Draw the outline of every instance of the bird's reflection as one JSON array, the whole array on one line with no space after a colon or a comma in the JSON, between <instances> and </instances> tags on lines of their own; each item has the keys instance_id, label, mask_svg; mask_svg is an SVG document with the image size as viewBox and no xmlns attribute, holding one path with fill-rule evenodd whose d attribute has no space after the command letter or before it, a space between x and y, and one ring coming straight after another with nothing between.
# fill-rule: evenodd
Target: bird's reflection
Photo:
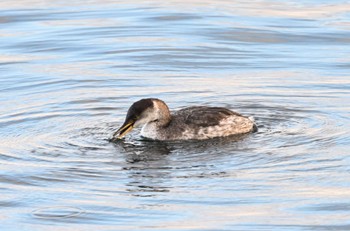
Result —
<instances>
[{"instance_id":1,"label":"bird's reflection","mask_svg":"<svg viewBox=\"0 0 350 231\"><path fill-rule=\"evenodd\" d=\"M138 139L133 141L129 141L121 140L115 143L115 145L124 156L125 162L123 169L128 173L130 181L126 185L128 190L133 196L142 197L152 197L160 193L170 192L171 187L167 183L170 178L171 170L172 168L168 160L168 157L171 152L171 149L166 142L161 142Z\"/></svg>"},{"instance_id":2,"label":"bird's reflection","mask_svg":"<svg viewBox=\"0 0 350 231\"><path fill-rule=\"evenodd\" d=\"M177 177L179 170L183 174L194 169L203 168L205 170L213 167L210 160L215 159L223 158L223 154L216 151L220 149L224 150L233 145L237 145L245 136L234 136L208 140L206 141L177 141L167 142L153 141L141 139L121 140L114 142L115 146L124 157L125 161L123 169L127 172L130 180L126 184L128 190L133 196L142 197L151 197L171 191L173 187L172 181Z\"/></svg>"}]
</instances>

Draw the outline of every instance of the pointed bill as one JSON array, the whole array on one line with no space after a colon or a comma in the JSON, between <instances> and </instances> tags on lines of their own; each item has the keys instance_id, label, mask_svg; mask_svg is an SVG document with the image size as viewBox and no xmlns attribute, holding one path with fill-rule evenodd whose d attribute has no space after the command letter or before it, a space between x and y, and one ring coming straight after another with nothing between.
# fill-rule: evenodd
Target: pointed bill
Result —
<instances>
[{"instance_id":1,"label":"pointed bill","mask_svg":"<svg viewBox=\"0 0 350 231\"><path fill-rule=\"evenodd\" d=\"M133 121L126 121L122 126L122 127L117 130L113 135L114 138L120 139L122 138L129 132L133 129L133 126L135 122Z\"/></svg>"}]
</instances>

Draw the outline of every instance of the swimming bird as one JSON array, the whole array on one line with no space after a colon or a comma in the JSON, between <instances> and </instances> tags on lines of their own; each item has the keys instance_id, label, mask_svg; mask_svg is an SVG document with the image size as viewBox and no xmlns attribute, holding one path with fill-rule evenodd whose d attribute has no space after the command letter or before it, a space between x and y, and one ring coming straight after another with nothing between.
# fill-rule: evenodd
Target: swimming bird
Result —
<instances>
[{"instance_id":1,"label":"swimming bird","mask_svg":"<svg viewBox=\"0 0 350 231\"><path fill-rule=\"evenodd\" d=\"M171 113L165 102L159 99L153 98L142 99L132 104L127 113L124 124L113 134L112 140L119 139L123 137L135 127L142 127L141 134L143 137L156 140L183 140L194 139L198 140L235 135L244 134L257 131L257 128L253 120L238 113L222 107L193 106L182 109L175 112Z\"/></svg>"}]
</instances>

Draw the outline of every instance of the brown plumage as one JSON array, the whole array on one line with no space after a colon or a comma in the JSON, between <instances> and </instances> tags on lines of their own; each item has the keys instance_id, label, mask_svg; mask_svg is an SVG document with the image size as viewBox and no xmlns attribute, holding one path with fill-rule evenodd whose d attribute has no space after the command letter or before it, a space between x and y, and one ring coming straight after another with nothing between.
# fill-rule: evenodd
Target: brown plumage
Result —
<instances>
[{"instance_id":1,"label":"brown plumage","mask_svg":"<svg viewBox=\"0 0 350 231\"><path fill-rule=\"evenodd\" d=\"M114 134L114 138L121 138L134 127L142 126L141 135L147 138L159 140L175 140L198 139L205 139L224 136L243 134L256 131L256 126L252 120L228 109L221 107L191 106L177 111L171 114L167 105L159 99L150 98L148 99L143 99L134 103L129 109L124 123L120 129Z\"/></svg>"}]
</instances>

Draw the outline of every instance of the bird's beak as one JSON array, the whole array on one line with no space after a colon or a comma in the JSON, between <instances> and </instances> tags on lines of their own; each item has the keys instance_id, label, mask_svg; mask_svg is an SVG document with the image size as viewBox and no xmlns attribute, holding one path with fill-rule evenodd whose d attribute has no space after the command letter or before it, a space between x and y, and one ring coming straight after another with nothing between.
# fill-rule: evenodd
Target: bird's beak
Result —
<instances>
[{"instance_id":1,"label":"bird's beak","mask_svg":"<svg viewBox=\"0 0 350 231\"><path fill-rule=\"evenodd\" d=\"M126 120L122 126L113 134L113 138L120 139L123 137L129 132L133 129L133 126L135 122L134 120Z\"/></svg>"}]
</instances>

